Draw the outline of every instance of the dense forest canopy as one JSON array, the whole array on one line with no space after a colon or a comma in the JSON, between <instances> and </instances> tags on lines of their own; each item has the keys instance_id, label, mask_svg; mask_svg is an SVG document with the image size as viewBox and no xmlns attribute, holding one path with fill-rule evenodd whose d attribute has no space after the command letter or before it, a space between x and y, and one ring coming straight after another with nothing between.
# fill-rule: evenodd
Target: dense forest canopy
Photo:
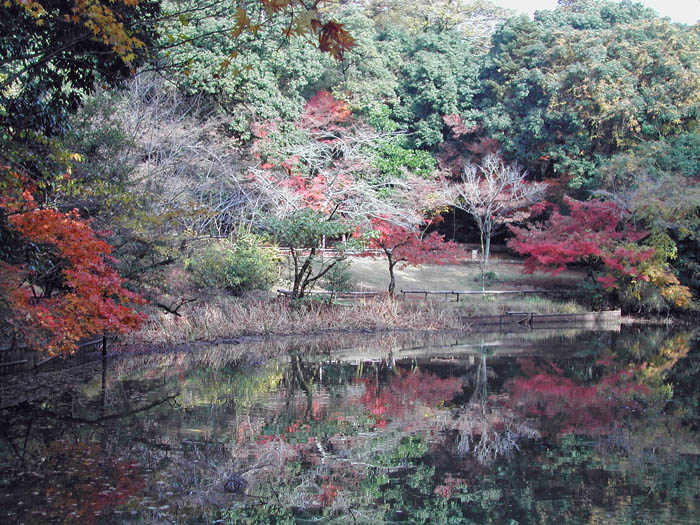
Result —
<instances>
[{"instance_id":1,"label":"dense forest canopy","mask_svg":"<svg viewBox=\"0 0 700 525\"><path fill-rule=\"evenodd\" d=\"M418 2L255 0L197 2L193 0L9 1L0 6L0 168L0 266L3 276L0 292L3 332L19 336L38 324L57 350L55 316L89 304L92 318L61 337L73 339L109 328L110 309L141 298L172 311L182 301L186 279L171 275L192 275L193 261L211 261L211 272L221 271L212 255L244 241L234 272L266 275L270 268L251 268L267 248L288 238L285 228L304 217L306 246L319 244L327 235L376 232L372 224L404 229L403 235L422 230L426 219L465 205L455 190L465 166L478 166L487 155L500 154L504 165L518 163L530 182L546 183L549 211L539 218L508 218L541 232L591 199L616 216L619 231L644 232L618 241L623 253L650 253L646 260L620 260L619 280L599 282L609 299L653 310L688 304L686 291L700 292L700 27L676 24L633 1L568 0L532 19L505 11L484 0ZM80 231L99 256L88 269L79 265L58 225ZM134 327L138 319L123 312L111 329ZM670 286L686 287L681 302L664 291ZM585 259L593 271L604 267L600 254ZM237 274L235 290L245 289L247 280ZM465 221L463 232L476 227Z\"/></svg>"}]
</instances>

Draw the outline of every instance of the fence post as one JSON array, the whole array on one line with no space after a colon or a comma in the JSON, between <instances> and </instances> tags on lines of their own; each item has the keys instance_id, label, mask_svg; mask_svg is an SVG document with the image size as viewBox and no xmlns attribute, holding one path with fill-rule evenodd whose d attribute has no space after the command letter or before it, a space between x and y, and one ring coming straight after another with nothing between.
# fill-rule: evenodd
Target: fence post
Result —
<instances>
[{"instance_id":1,"label":"fence post","mask_svg":"<svg viewBox=\"0 0 700 525\"><path fill-rule=\"evenodd\" d=\"M107 386L106 381L107 359L107 338L106 334L103 334L102 343L102 359L101 382L101 406L100 413L102 418L105 414L106 408L106 394Z\"/></svg>"}]
</instances>

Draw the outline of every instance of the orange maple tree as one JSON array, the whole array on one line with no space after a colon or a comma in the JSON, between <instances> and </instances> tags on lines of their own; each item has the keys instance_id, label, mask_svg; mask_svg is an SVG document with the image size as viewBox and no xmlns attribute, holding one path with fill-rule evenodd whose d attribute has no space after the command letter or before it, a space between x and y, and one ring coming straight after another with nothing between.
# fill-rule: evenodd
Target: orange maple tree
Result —
<instances>
[{"instance_id":1,"label":"orange maple tree","mask_svg":"<svg viewBox=\"0 0 700 525\"><path fill-rule=\"evenodd\" d=\"M144 319L143 315L135 312L128 304L142 302L141 298L123 287L121 278L110 265L111 246L99 237L87 221L80 218L76 210L65 213L55 209L43 208L38 205L34 196L35 189L30 181L5 167L0 167L6 175L3 181L3 194L0 198L0 231L6 248L0 252L0 310L5 318L5 327L31 347L45 350L51 355L71 352L79 339L107 332L123 332L137 328Z\"/></svg>"}]
</instances>

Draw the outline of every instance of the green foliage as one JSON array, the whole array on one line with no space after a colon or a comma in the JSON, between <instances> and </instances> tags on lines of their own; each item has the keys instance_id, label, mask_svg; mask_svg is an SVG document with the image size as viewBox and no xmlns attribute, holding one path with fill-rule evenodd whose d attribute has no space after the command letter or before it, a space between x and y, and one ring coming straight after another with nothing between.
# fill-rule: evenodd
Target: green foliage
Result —
<instances>
[{"instance_id":1,"label":"green foliage","mask_svg":"<svg viewBox=\"0 0 700 525\"><path fill-rule=\"evenodd\" d=\"M324 238L331 239L352 233L354 226L348 222L324 215L309 208L303 208L292 212L282 217L275 217L265 220L264 228L271 238L281 247L289 250L293 283L292 298L296 300L304 298L306 291L329 272L341 261L346 259L342 249L335 254L328 258L318 257L317 250Z\"/></svg>"},{"instance_id":2,"label":"green foliage","mask_svg":"<svg viewBox=\"0 0 700 525\"><path fill-rule=\"evenodd\" d=\"M408 461L422 458L428 451L428 444L422 435L411 435L402 439L399 445L389 451L385 458L387 465L399 465L404 464Z\"/></svg>"},{"instance_id":3,"label":"green foliage","mask_svg":"<svg viewBox=\"0 0 700 525\"><path fill-rule=\"evenodd\" d=\"M496 31L481 76L483 90L480 100L485 131L501 143L506 153L525 163L531 171L546 176L568 176L572 188L589 187L595 182L589 179L600 160L660 136L683 133L696 126L700 112L700 42L698 33L662 20L638 4L593 2L577 4L575 9L560 8L555 11L539 13L534 22L523 17L510 19Z\"/></svg>"},{"instance_id":4,"label":"green foliage","mask_svg":"<svg viewBox=\"0 0 700 525\"><path fill-rule=\"evenodd\" d=\"M405 137L399 136L384 140L377 149L374 165L383 175L390 177L400 177L405 175L407 171L414 174L427 178L433 174L437 166L435 158L428 152L424 150L407 148Z\"/></svg>"},{"instance_id":5,"label":"green foliage","mask_svg":"<svg viewBox=\"0 0 700 525\"><path fill-rule=\"evenodd\" d=\"M174 78L185 94L193 96L201 96L212 107L230 117L229 131L246 139L251 138L249 127L250 122L276 119L291 120L300 113L306 100L318 90L325 87L324 74L335 67L332 58L319 52L304 39L298 38L287 39L282 33L289 21L288 17L280 17L263 26L255 35L244 33L234 39L230 38L230 30L238 5L234 3L223 5L215 3L200 10L198 2L191 2L191 7L197 7L197 21L184 26L176 19L163 26L163 44L167 60L186 66ZM166 3L168 12L182 9L182 4ZM167 47L171 40L187 42L176 47Z\"/></svg>"},{"instance_id":6,"label":"green foliage","mask_svg":"<svg viewBox=\"0 0 700 525\"><path fill-rule=\"evenodd\" d=\"M246 290L267 289L277 280L277 257L275 249L264 245L261 237L251 234L240 236L233 245L227 241L210 244L196 254L186 262L186 268L193 276L197 285L203 288L216 289L224 289L234 294L239 294Z\"/></svg>"},{"instance_id":7,"label":"green foliage","mask_svg":"<svg viewBox=\"0 0 700 525\"><path fill-rule=\"evenodd\" d=\"M408 129L414 147L426 149L432 148L444 140L443 134L445 127L442 117L446 115L458 114L470 122L474 123L473 99L477 91L478 62L459 33L447 31L445 32L426 32L411 38L402 37L402 59L396 72L400 82L397 92L400 102L394 109L394 117L402 128Z\"/></svg>"},{"instance_id":8,"label":"green foliage","mask_svg":"<svg viewBox=\"0 0 700 525\"><path fill-rule=\"evenodd\" d=\"M583 301L589 304L593 310L600 310L610 306L610 299L609 295L598 281L584 280L577 283L577 288Z\"/></svg>"},{"instance_id":9,"label":"green foliage","mask_svg":"<svg viewBox=\"0 0 700 525\"><path fill-rule=\"evenodd\" d=\"M221 511L219 523L238 525L248 524L255 525L296 525L298 522L295 518L292 510L282 505L270 498L260 505L248 505L237 508L237 506Z\"/></svg>"},{"instance_id":10,"label":"green foliage","mask_svg":"<svg viewBox=\"0 0 700 525\"><path fill-rule=\"evenodd\" d=\"M352 276L350 272L351 261L345 260L336 263L325 275L322 280L323 287L328 290L338 292L351 291L353 288Z\"/></svg>"},{"instance_id":11,"label":"green foliage","mask_svg":"<svg viewBox=\"0 0 700 525\"><path fill-rule=\"evenodd\" d=\"M264 223L264 228L278 245L285 248L314 248L320 245L324 237L329 238L339 237L344 234L351 234L354 226L344 221L328 217L309 208L295 210L288 215L280 218L274 217L268 218Z\"/></svg>"},{"instance_id":12,"label":"green foliage","mask_svg":"<svg viewBox=\"0 0 700 525\"><path fill-rule=\"evenodd\" d=\"M391 112L390 108L399 103L397 91L400 80L395 73L396 66L402 62L400 41L394 37L386 36L364 12L354 9L343 13L341 19L356 39L355 46L346 56L341 69L337 67L326 73L327 79L334 88L334 93L337 98L348 101L354 111L378 120L369 122L379 131L394 131L398 127L394 120L389 120Z\"/></svg>"},{"instance_id":13,"label":"green foliage","mask_svg":"<svg viewBox=\"0 0 700 525\"><path fill-rule=\"evenodd\" d=\"M355 111L369 116L371 125L382 131L393 131L398 128L408 130L408 148L427 150L442 142L445 125L441 117L450 114L461 114L470 124L474 125L473 97L477 91L478 61L472 52L470 44L459 31L430 28L415 34L398 25L373 26L367 14L352 11L342 19L357 38L356 46L347 56L344 71L337 78L335 90L339 98L346 98ZM417 160L422 165L426 164L426 156Z\"/></svg>"},{"instance_id":14,"label":"green foliage","mask_svg":"<svg viewBox=\"0 0 700 525\"><path fill-rule=\"evenodd\" d=\"M420 1L407 3L401 0L371 0L365 3L367 12L379 25L388 26L398 26L413 34L429 31L439 32L444 31L460 32L465 40L480 41L487 38L493 26L506 17L508 11L488 1L478 0L444 0Z\"/></svg>"},{"instance_id":15,"label":"green foliage","mask_svg":"<svg viewBox=\"0 0 700 525\"><path fill-rule=\"evenodd\" d=\"M473 278L473 281L477 281L481 282L482 281L485 283L494 283L498 282L498 280L496 272L492 271L485 271L482 276L477 276Z\"/></svg>"}]
</instances>

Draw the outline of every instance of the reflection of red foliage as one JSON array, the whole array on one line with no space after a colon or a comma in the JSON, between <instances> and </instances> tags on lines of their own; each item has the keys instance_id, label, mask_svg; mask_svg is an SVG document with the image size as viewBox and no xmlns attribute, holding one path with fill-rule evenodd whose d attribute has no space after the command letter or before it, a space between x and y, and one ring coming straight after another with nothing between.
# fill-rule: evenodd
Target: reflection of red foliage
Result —
<instances>
[{"instance_id":1,"label":"reflection of red foliage","mask_svg":"<svg viewBox=\"0 0 700 525\"><path fill-rule=\"evenodd\" d=\"M278 435L260 435L256 438L256 442L260 445L264 445L273 442L277 441L281 441L281 437Z\"/></svg>"},{"instance_id":2,"label":"reflection of red foliage","mask_svg":"<svg viewBox=\"0 0 700 525\"><path fill-rule=\"evenodd\" d=\"M434 407L443 402L451 400L454 396L462 390L462 381L458 378L452 378L442 379L432 374L421 371L411 372L399 370L398 374L393 376L386 385L377 386L376 382L371 378L362 378L358 380L365 384L365 392L359 400L377 420L377 426L386 426L385 416L392 417L399 417L405 414L407 409L418 402L429 407Z\"/></svg>"},{"instance_id":3,"label":"reflection of red foliage","mask_svg":"<svg viewBox=\"0 0 700 525\"><path fill-rule=\"evenodd\" d=\"M454 477L451 473L447 473L442 483L437 485L434 490L434 494L441 496L444 498L449 498L454 494L455 489L465 484L465 480L459 477Z\"/></svg>"},{"instance_id":4,"label":"reflection of red foliage","mask_svg":"<svg viewBox=\"0 0 700 525\"><path fill-rule=\"evenodd\" d=\"M628 369L604 375L597 384L587 385L579 385L573 380L563 376L564 370L550 363L548 369L543 367L538 370L532 360L524 359L519 361L522 371L528 376L516 378L508 382L506 386L510 393L509 404L512 409L531 417L542 417L555 425L557 434L596 434L610 428L617 418L618 408L622 405L630 407L637 406L631 398L632 394L649 395L648 387L632 381L633 373Z\"/></svg>"},{"instance_id":5,"label":"reflection of red foliage","mask_svg":"<svg viewBox=\"0 0 700 525\"><path fill-rule=\"evenodd\" d=\"M319 503L323 506L330 506L335 499L340 488L333 484L327 483L322 486L322 492L318 495Z\"/></svg>"},{"instance_id":6,"label":"reflection of red foliage","mask_svg":"<svg viewBox=\"0 0 700 525\"><path fill-rule=\"evenodd\" d=\"M103 458L103 452L97 447L78 443L56 442L49 449L46 465L53 467L59 478L49 484L46 490L46 497L54 511L66 513L64 520L68 523L93 523L106 512L124 503L134 494L138 493L144 486L144 481L136 463Z\"/></svg>"}]
</instances>

